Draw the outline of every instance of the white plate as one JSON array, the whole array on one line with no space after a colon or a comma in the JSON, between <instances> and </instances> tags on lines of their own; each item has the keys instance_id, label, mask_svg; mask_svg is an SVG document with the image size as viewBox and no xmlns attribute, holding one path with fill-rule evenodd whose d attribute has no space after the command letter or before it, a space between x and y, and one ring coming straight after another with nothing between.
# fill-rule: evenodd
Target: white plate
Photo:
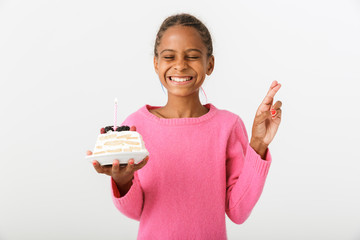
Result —
<instances>
[{"instance_id":1,"label":"white plate","mask_svg":"<svg viewBox=\"0 0 360 240\"><path fill-rule=\"evenodd\" d=\"M129 159L133 158L135 163L136 164L142 161L145 157L149 155L149 151L142 151L140 152L126 152L118 153L106 154L102 154L86 156L86 159L92 162L93 160L97 160L101 165L112 165L113 161L118 158L120 164L127 164Z\"/></svg>"}]
</instances>

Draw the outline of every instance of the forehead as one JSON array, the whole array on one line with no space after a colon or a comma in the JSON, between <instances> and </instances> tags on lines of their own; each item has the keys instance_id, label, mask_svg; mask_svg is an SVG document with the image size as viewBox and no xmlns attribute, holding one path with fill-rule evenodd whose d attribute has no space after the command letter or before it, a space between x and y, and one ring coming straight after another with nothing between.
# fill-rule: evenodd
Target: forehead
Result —
<instances>
[{"instance_id":1,"label":"forehead","mask_svg":"<svg viewBox=\"0 0 360 240\"><path fill-rule=\"evenodd\" d=\"M199 33L195 28L186 26L172 26L165 31L161 39L160 43L158 47L161 53L161 49L172 49L176 51L187 50L185 49L193 48L201 50L207 49L206 48Z\"/></svg>"}]
</instances>

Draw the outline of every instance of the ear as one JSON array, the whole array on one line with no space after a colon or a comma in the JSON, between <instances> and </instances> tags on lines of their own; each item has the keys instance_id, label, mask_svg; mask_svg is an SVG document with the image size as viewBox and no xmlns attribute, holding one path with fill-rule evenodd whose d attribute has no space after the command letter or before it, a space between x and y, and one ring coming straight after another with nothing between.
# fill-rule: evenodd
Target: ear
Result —
<instances>
[{"instance_id":1,"label":"ear","mask_svg":"<svg viewBox=\"0 0 360 240\"><path fill-rule=\"evenodd\" d=\"M154 67L157 74L159 74L158 65L158 61L156 56L154 56Z\"/></svg>"},{"instance_id":2,"label":"ear","mask_svg":"<svg viewBox=\"0 0 360 240\"><path fill-rule=\"evenodd\" d=\"M209 75L211 75L212 71L213 73L214 65L214 56L212 55L208 58L207 69L206 74Z\"/></svg>"}]
</instances>

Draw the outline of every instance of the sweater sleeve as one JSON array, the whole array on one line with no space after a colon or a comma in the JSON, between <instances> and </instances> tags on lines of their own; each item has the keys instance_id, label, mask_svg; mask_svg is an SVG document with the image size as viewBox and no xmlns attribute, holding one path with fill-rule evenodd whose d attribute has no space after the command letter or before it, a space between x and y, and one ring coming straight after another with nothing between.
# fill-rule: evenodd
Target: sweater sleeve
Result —
<instances>
[{"instance_id":1,"label":"sweater sleeve","mask_svg":"<svg viewBox=\"0 0 360 240\"><path fill-rule=\"evenodd\" d=\"M123 196L121 196L116 184L111 177L111 185L112 199L114 204L116 208L126 216L135 220L139 220L142 212L143 206L143 193L138 176L136 170L134 173L134 177L132 181L132 185L128 192ZM131 115L120 125L125 125L132 126L134 122Z\"/></svg>"},{"instance_id":2,"label":"sweater sleeve","mask_svg":"<svg viewBox=\"0 0 360 240\"><path fill-rule=\"evenodd\" d=\"M252 210L259 199L263 189L271 162L271 156L268 148L267 151L265 160L262 159L249 144L246 130L243 121L238 117L228 140L227 150L226 169L226 214L235 224L242 224L249 216Z\"/></svg>"},{"instance_id":3,"label":"sweater sleeve","mask_svg":"<svg viewBox=\"0 0 360 240\"><path fill-rule=\"evenodd\" d=\"M142 214L143 202L143 192L141 188L140 183L138 179L137 173L135 171L134 176L134 177L132 181L132 185L128 192L123 196L121 196L116 184L113 179L114 178L111 178L112 198L114 204L116 208L126 216L133 219L138 220L140 220L141 212Z\"/></svg>"}]
</instances>

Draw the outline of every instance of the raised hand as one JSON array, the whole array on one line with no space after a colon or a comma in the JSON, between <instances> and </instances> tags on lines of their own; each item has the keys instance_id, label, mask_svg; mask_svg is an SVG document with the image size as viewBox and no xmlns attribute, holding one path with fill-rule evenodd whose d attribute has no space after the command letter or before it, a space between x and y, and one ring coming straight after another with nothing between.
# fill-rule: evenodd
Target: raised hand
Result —
<instances>
[{"instance_id":1,"label":"raised hand","mask_svg":"<svg viewBox=\"0 0 360 240\"><path fill-rule=\"evenodd\" d=\"M274 96L280 88L281 84L276 81L273 81L267 94L257 110L253 124L252 131L252 135L251 139L250 144L260 155L264 154L268 146L273 139L277 131L281 121L282 109L281 111L282 102L278 101L273 105Z\"/></svg>"}]
</instances>

